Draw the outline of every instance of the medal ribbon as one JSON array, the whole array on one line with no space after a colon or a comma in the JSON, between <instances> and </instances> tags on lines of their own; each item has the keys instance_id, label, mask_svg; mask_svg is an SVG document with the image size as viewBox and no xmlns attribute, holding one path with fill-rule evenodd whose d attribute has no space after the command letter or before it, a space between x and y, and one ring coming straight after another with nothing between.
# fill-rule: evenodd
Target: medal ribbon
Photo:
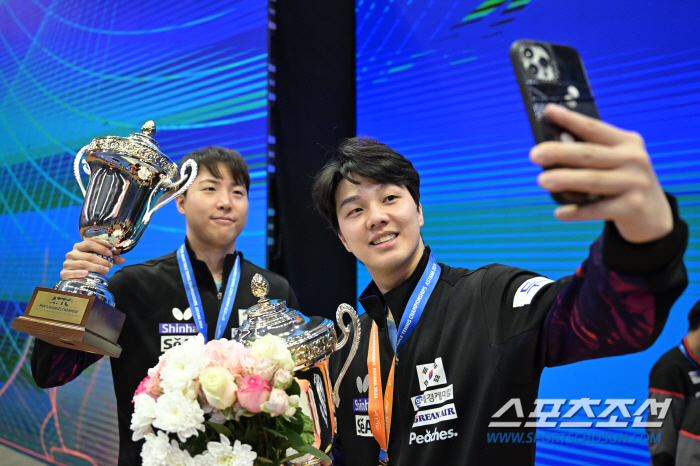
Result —
<instances>
[{"instance_id":1,"label":"medal ribbon","mask_svg":"<svg viewBox=\"0 0 700 466\"><path fill-rule=\"evenodd\" d=\"M203 335L205 343L208 339L207 326L196 281L194 278L192 266L184 244L179 249L177 255L180 270L188 300L195 322L198 332ZM220 310L216 328L215 339L221 339L229 321L240 278L240 255L237 255L232 271L229 277L226 289Z\"/></svg>"},{"instance_id":2,"label":"medal ribbon","mask_svg":"<svg viewBox=\"0 0 700 466\"><path fill-rule=\"evenodd\" d=\"M684 337L679 347L680 350L688 360L699 375L700 375L700 366L699 364L686 346L687 344L686 338Z\"/></svg>"},{"instance_id":3,"label":"medal ribbon","mask_svg":"<svg viewBox=\"0 0 700 466\"><path fill-rule=\"evenodd\" d=\"M368 401L368 410L372 432L380 447L379 461L383 465L388 463L388 442L390 434L392 407L393 409L393 394L396 354L414 330L437 283L441 269L431 252L428 264L410 298L401 319L394 356L388 378L385 394L382 394L381 373L377 324L373 321L370 339L370 343L367 360L368 372L370 379L370 391Z\"/></svg>"}]
</instances>

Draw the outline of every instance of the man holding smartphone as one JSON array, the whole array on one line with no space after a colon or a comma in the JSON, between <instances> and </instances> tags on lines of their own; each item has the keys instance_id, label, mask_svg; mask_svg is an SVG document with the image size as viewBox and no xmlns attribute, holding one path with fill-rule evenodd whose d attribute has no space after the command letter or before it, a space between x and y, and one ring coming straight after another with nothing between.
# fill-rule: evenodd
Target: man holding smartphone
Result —
<instances>
[{"instance_id":1,"label":"man holding smartphone","mask_svg":"<svg viewBox=\"0 0 700 466\"><path fill-rule=\"evenodd\" d=\"M329 162L316 176L313 201L348 251L364 263L373 280L359 298L366 312L360 317L361 335L359 350L341 384L336 459L354 466L383 464L398 465L456 464L533 465L535 454L535 427L528 416L537 397L540 376L544 367L641 351L649 347L660 333L671 306L688 284L682 258L689 233L672 198L665 195L655 175L641 137L551 104L546 109L548 119L586 142L576 143L544 142L530 152L531 161L544 167L559 167L539 174L538 184L551 192L572 191L602 195L603 199L590 204L558 206L554 216L563 221L606 219L604 233L592 244L589 258L569 277L553 281L532 272L496 264L470 270L439 264L420 234L424 222L419 189L420 177L409 160L376 140L353 138L340 145L337 158ZM337 378L350 349L345 347L331 357L332 378ZM511 433L510 441L491 434Z\"/></svg>"}]
</instances>

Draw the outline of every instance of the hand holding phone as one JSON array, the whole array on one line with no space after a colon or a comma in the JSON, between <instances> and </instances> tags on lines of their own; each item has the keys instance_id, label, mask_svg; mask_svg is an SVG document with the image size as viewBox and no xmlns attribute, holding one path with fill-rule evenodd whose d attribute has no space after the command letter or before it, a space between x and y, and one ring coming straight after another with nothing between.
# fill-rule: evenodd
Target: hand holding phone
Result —
<instances>
[{"instance_id":1,"label":"hand holding phone","mask_svg":"<svg viewBox=\"0 0 700 466\"><path fill-rule=\"evenodd\" d=\"M603 220L612 221L623 238L632 243L643 243L661 238L673 230L674 222L670 205L656 176L643 139L640 135L579 114L568 110L562 106L551 105L547 107L547 113L552 122L580 136L586 143L564 144L554 141L538 144L529 152L532 162L544 167L559 167L543 171L538 177L539 186L552 192L591 192L602 196L597 202L559 206L553 214L561 221Z\"/></svg>"},{"instance_id":2,"label":"hand holding phone","mask_svg":"<svg viewBox=\"0 0 700 466\"><path fill-rule=\"evenodd\" d=\"M558 104L593 118L600 119L580 56L574 48L549 43L529 40L520 40L513 43L510 50L510 56L535 139L538 144L547 141L573 142L582 140L578 135L565 130L548 119L545 113L545 106L550 103ZM599 194L566 191L550 193L554 200L561 204L580 204L600 200Z\"/></svg>"}]
</instances>

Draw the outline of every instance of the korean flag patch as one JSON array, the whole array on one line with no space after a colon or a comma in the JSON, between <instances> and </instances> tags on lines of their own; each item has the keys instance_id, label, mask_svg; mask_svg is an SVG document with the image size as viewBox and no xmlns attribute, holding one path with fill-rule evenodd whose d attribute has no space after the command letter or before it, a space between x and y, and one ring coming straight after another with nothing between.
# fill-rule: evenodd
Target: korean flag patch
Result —
<instances>
[{"instance_id":1,"label":"korean flag patch","mask_svg":"<svg viewBox=\"0 0 700 466\"><path fill-rule=\"evenodd\" d=\"M447 383L446 377L441 357L435 359L434 363L425 364L416 366L420 387L423 392L427 387L442 385Z\"/></svg>"}]
</instances>

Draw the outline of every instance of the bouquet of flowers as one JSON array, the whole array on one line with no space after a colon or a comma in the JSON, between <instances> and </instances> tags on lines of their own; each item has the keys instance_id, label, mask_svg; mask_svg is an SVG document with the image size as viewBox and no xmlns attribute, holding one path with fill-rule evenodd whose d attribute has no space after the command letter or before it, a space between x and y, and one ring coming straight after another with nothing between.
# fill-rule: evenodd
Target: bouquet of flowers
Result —
<instances>
[{"instance_id":1,"label":"bouquet of flowers","mask_svg":"<svg viewBox=\"0 0 700 466\"><path fill-rule=\"evenodd\" d=\"M133 399L135 406L131 424L134 441L146 438L141 453L144 466L176 465L191 466L220 465L243 466L280 465L287 462L303 462L311 455L329 461L328 457L316 447L321 443L315 431L307 396L308 382L293 378L294 359L280 338L270 335L258 339L248 348L238 342L221 339L204 343L202 335L198 335L179 346L171 348L162 355L156 367L149 369L148 375L140 384Z\"/></svg>"}]
</instances>

